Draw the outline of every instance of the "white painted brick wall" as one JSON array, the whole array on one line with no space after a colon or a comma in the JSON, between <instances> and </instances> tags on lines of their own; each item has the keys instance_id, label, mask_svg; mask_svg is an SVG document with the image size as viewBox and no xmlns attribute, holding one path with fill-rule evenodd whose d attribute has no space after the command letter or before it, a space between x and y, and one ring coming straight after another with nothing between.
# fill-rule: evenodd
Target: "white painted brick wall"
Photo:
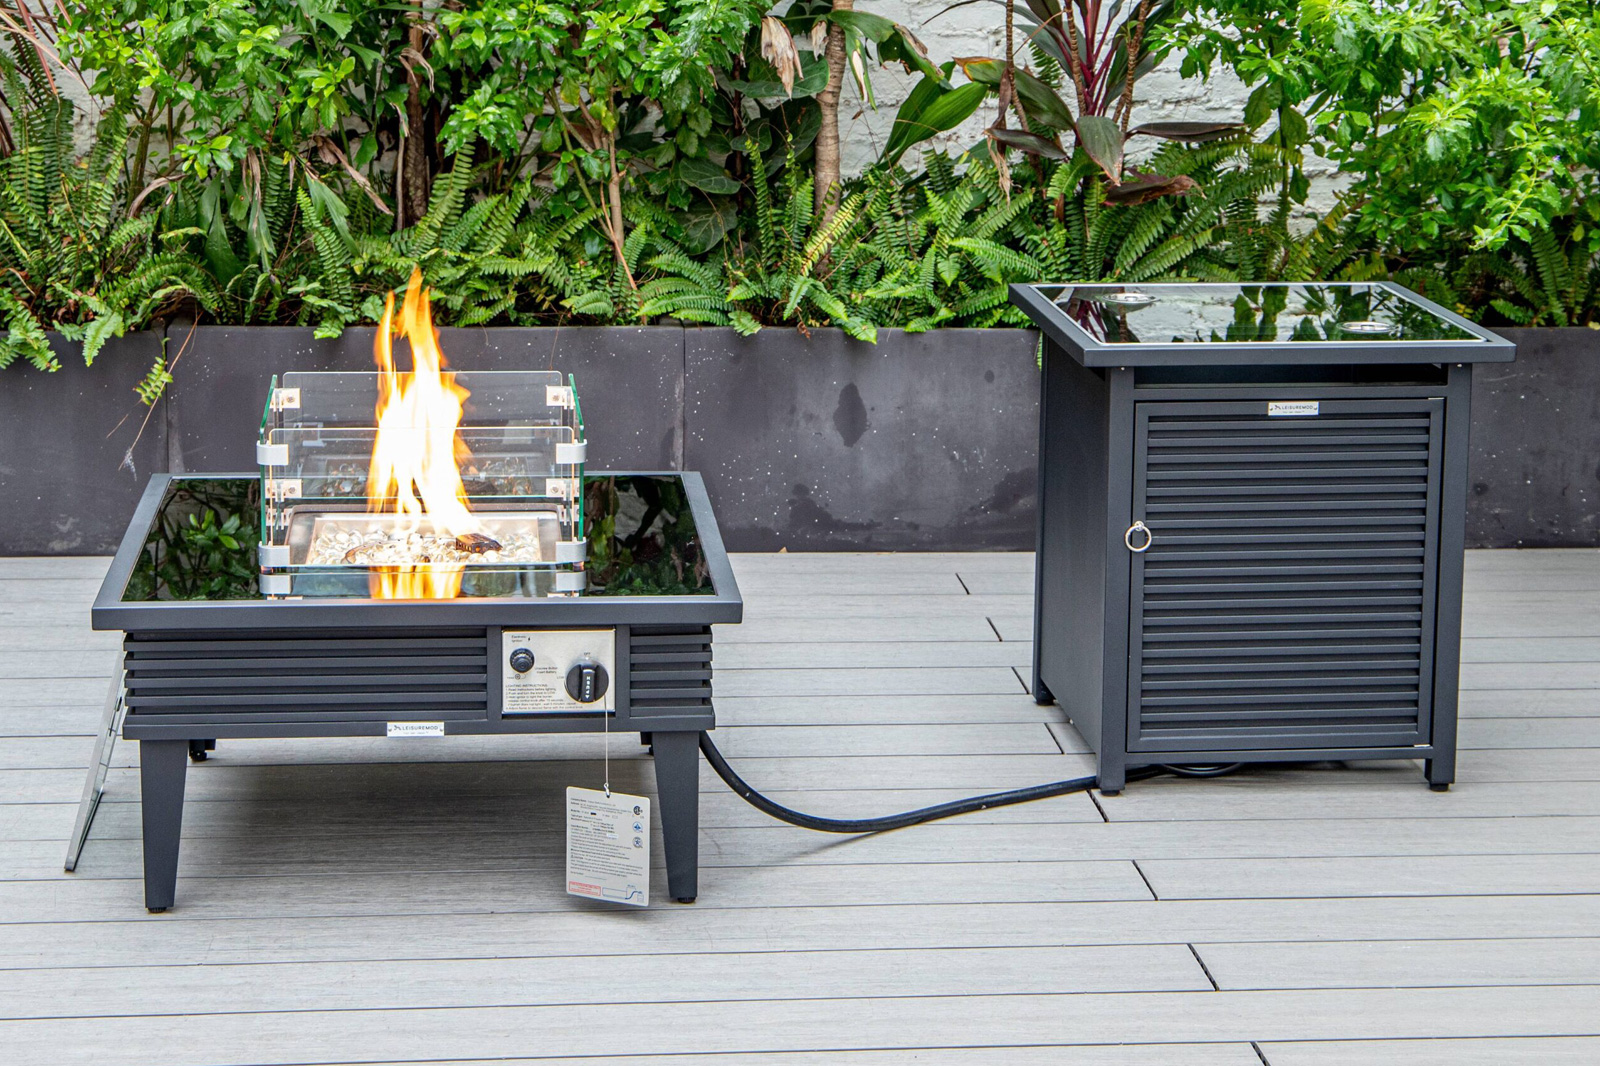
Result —
<instances>
[{"instance_id":1,"label":"white painted brick wall","mask_svg":"<svg viewBox=\"0 0 1600 1066\"><path fill-rule=\"evenodd\" d=\"M1004 14L1000 4L981 2L945 12L949 0L857 0L857 8L904 24L927 46L930 58L938 65L952 58L972 56L1000 57L1004 48ZM1134 123L1159 120L1238 120L1250 91L1227 69L1215 74L1209 82L1179 77L1179 57L1173 57L1138 82L1135 93ZM917 79L906 75L898 63L871 71L878 109L867 109L849 80L841 107L841 134L846 172L857 173L876 159L891 127L896 110ZM1307 171L1313 183L1306 207L1310 214L1320 215L1331 207L1336 192L1345 182L1326 159L1308 160ZM983 129L994 120L992 103L963 125L926 143L956 154L979 143ZM1023 21L1017 19L1016 38L1022 40ZM915 163L917 149L913 149L907 161Z\"/></svg>"},{"instance_id":2,"label":"white painted brick wall","mask_svg":"<svg viewBox=\"0 0 1600 1066\"><path fill-rule=\"evenodd\" d=\"M1004 47L1003 8L997 3L979 2L947 12L948 0L857 0L858 9L897 21L911 29L926 45L935 64L964 56L1000 56ZM1138 82L1134 122L1161 120L1232 120L1241 115L1249 90L1226 70L1207 81L1180 78L1175 57ZM841 132L846 173L858 173L878 157L897 110L917 78L906 75L898 64L870 71L878 108L868 109L848 78L841 109ZM1307 161L1313 185L1305 213L1316 216L1328 210L1338 189L1346 183L1326 160ZM987 105L967 123L926 143L956 154L981 142L982 130L993 121L993 106ZM80 81L70 75L60 79L64 90L77 106L77 137L80 150L86 151L92 135L93 118L98 116ZM907 161L915 165L920 147L909 154Z\"/></svg>"}]
</instances>

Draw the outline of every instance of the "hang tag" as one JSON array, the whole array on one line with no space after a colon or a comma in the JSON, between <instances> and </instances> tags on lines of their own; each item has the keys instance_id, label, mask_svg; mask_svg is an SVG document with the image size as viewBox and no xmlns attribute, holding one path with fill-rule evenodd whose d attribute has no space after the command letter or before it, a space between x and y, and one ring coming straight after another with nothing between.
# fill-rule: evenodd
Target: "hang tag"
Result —
<instances>
[{"instance_id":1,"label":"hang tag","mask_svg":"<svg viewBox=\"0 0 1600 1066\"><path fill-rule=\"evenodd\" d=\"M567 792L567 890L569 894L636 906L649 905L650 861L650 802L649 798L568 786Z\"/></svg>"}]
</instances>

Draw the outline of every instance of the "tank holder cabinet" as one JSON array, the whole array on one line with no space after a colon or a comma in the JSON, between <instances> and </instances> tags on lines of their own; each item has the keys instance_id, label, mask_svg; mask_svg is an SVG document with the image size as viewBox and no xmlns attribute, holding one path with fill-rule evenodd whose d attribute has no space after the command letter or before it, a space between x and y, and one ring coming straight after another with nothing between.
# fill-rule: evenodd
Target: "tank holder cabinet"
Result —
<instances>
[{"instance_id":1,"label":"tank holder cabinet","mask_svg":"<svg viewBox=\"0 0 1600 1066\"><path fill-rule=\"evenodd\" d=\"M1468 437L1473 363L1511 360L1513 345L1396 285L1287 285L1013 286L1012 297L1042 329L1043 339L1033 691L1037 700L1059 703L1096 752L1102 790L1119 791L1129 770L1149 765L1366 759L1422 759L1430 786L1444 790L1454 778Z\"/></svg>"}]
</instances>

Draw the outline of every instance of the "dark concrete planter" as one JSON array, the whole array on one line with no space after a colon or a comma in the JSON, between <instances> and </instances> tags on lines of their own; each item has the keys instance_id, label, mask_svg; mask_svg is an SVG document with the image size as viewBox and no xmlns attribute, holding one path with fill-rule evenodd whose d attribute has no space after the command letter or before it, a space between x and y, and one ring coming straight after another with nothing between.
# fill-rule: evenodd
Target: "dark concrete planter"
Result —
<instances>
[{"instance_id":1,"label":"dark concrete planter","mask_svg":"<svg viewBox=\"0 0 1600 1066\"><path fill-rule=\"evenodd\" d=\"M1479 365L1474 379L1472 447L1467 525L1467 546L1492 547L1600 547L1600 330L1572 329L1500 329L1496 331L1519 346L1514 363Z\"/></svg>"},{"instance_id":2,"label":"dark concrete planter","mask_svg":"<svg viewBox=\"0 0 1600 1066\"><path fill-rule=\"evenodd\" d=\"M738 550L1000 550L1032 548L1038 385L1034 333L1018 330L883 331L877 347L852 341L836 330L765 330L753 339L720 329L649 328L444 330L442 343L453 365L463 368L555 368L577 375L589 428L590 462L598 468L690 468L703 472L730 548ZM143 333L109 343L93 368L84 368L75 346L56 338L64 369L50 376L19 365L0 375L0 554L107 553L113 548L148 474L161 471L249 470L264 391L273 373L289 369L368 369L373 331L353 329L338 341L315 341L308 329L200 327L174 369L176 381L138 434L147 412L131 390L160 350L160 337ZM1600 546L1600 331L1501 330L1520 347L1516 363L1479 367L1474 387L1468 544L1494 547ZM178 354L189 329L168 328L169 356Z\"/></svg>"},{"instance_id":3,"label":"dark concrete planter","mask_svg":"<svg viewBox=\"0 0 1600 1066\"><path fill-rule=\"evenodd\" d=\"M808 337L794 331L770 329L748 339L726 329L689 329L686 333L686 466L704 474L727 543L732 550L979 550L1032 548L1037 436L1037 334L1023 330L944 330L920 334L881 330L876 346L853 341L836 329L816 330Z\"/></svg>"},{"instance_id":4,"label":"dark concrete planter","mask_svg":"<svg viewBox=\"0 0 1600 1066\"><path fill-rule=\"evenodd\" d=\"M109 342L92 367L84 367L80 346L53 334L50 340L62 369L47 374L17 363L0 374L0 554L111 554L150 474L165 470L167 442L166 403L160 401L153 410L142 405L134 391L162 349L158 335L142 332Z\"/></svg>"}]
</instances>

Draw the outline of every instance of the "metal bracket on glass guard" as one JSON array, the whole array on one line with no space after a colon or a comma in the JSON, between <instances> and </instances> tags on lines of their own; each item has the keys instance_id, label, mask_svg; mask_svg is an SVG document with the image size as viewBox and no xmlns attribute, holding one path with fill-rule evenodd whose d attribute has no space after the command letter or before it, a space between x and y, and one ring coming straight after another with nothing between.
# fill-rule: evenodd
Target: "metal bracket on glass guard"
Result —
<instances>
[{"instance_id":1,"label":"metal bracket on glass guard","mask_svg":"<svg viewBox=\"0 0 1600 1066\"><path fill-rule=\"evenodd\" d=\"M301 391L299 387L287 388L280 387L275 389L272 394L271 405L274 410L299 409L301 405Z\"/></svg>"},{"instance_id":2,"label":"metal bracket on glass guard","mask_svg":"<svg viewBox=\"0 0 1600 1066\"><path fill-rule=\"evenodd\" d=\"M124 698L124 653L119 649L116 656L98 734L64 863L65 872L73 872L78 862L103 794L104 785L116 740L120 732L126 709Z\"/></svg>"},{"instance_id":3,"label":"metal bracket on glass guard","mask_svg":"<svg viewBox=\"0 0 1600 1066\"><path fill-rule=\"evenodd\" d=\"M557 443L554 448L554 454L555 462L559 465L576 465L584 463L586 459L586 441L581 441L573 443Z\"/></svg>"},{"instance_id":4,"label":"metal bracket on glass guard","mask_svg":"<svg viewBox=\"0 0 1600 1066\"><path fill-rule=\"evenodd\" d=\"M283 466L288 465L288 446L285 442L275 444L258 441L256 445L256 456L258 465L266 467Z\"/></svg>"},{"instance_id":5,"label":"metal bracket on glass guard","mask_svg":"<svg viewBox=\"0 0 1600 1066\"><path fill-rule=\"evenodd\" d=\"M587 540L576 540L574 541L558 541L555 547L555 562L559 564L567 563L574 564L580 564L586 561L587 555Z\"/></svg>"},{"instance_id":6,"label":"metal bracket on glass guard","mask_svg":"<svg viewBox=\"0 0 1600 1066\"><path fill-rule=\"evenodd\" d=\"M575 406L575 401L572 388L568 386L546 386L547 406L556 407L571 408Z\"/></svg>"},{"instance_id":7,"label":"metal bracket on glass guard","mask_svg":"<svg viewBox=\"0 0 1600 1066\"><path fill-rule=\"evenodd\" d=\"M290 547L286 545L278 545L263 543L258 543L258 556L259 564L262 569L285 567L290 566Z\"/></svg>"}]
</instances>

